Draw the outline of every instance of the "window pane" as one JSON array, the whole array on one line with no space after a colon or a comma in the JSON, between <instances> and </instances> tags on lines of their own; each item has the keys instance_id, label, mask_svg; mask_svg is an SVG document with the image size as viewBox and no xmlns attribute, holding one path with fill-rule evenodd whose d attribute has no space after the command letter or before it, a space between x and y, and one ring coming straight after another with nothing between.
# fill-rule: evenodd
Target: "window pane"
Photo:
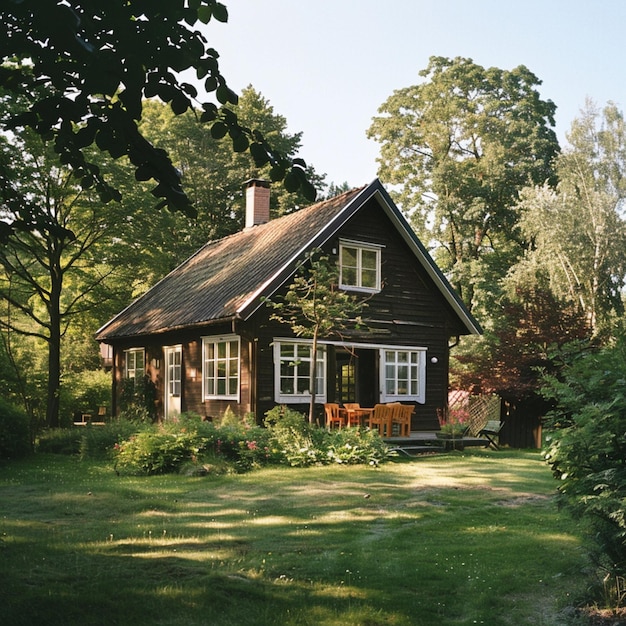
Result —
<instances>
[{"instance_id":1,"label":"window pane","mask_svg":"<svg viewBox=\"0 0 626 626\"><path fill-rule=\"evenodd\" d=\"M357 248L343 246L341 250L342 254L341 258L341 262L343 267L357 267Z\"/></svg>"},{"instance_id":2,"label":"window pane","mask_svg":"<svg viewBox=\"0 0 626 626\"><path fill-rule=\"evenodd\" d=\"M341 279L342 284L352 286L357 286L357 272L356 268L347 268L342 268Z\"/></svg>"},{"instance_id":3,"label":"window pane","mask_svg":"<svg viewBox=\"0 0 626 626\"><path fill-rule=\"evenodd\" d=\"M308 376L306 377L299 377L298 380L298 390L297 388L298 393L304 393L309 391L309 380Z\"/></svg>"},{"instance_id":4,"label":"window pane","mask_svg":"<svg viewBox=\"0 0 626 626\"><path fill-rule=\"evenodd\" d=\"M307 345L298 345L297 348L297 354L300 359L304 358L309 359L311 354L311 350L309 346Z\"/></svg>"},{"instance_id":5,"label":"window pane","mask_svg":"<svg viewBox=\"0 0 626 626\"><path fill-rule=\"evenodd\" d=\"M377 274L375 270L362 270L362 278L361 285L362 287L374 289L377 288Z\"/></svg>"},{"instance_id":6,"label":"window pane","mask_svg":"<svg viewBox=\"0 0 626 626\"><path fill-rule=\"evenodd\" d=\"M343 285L358 286L357 274L358 260L358 252L357 248L346 247L344 245L341 249L341 257L340 261L341 271L341 281Z\"/></svg>"},{"instance_id":7,"label":"window pane","mask_svg":"<svg viewBox=\"0 0 626 626\"><path fill-rule=\"evenodd\" d=\"M364 249L362 251L362 266L363 270L376 270L377 264L377 259L378 255L376 251Z\"/></svg>"}]
</instances>

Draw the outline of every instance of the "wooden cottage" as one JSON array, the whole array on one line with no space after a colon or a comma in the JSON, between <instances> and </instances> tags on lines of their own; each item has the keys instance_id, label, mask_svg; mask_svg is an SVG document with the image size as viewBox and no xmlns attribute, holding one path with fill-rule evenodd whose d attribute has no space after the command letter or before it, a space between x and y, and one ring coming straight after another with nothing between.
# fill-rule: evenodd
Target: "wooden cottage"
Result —
<instances>
[{"instance_id":1,"label":"wooden cottage","mask_svg":"<svg viewBox=\"0 0 626 626\"><path fill-rule=\"evenodd\" d=\"M416 404L412 430L437 430L437 410L447 404L449 344L453 337L481 333L480 328L377 179L370 184L270 221L269 216L269 185L263 181L248 181L245 230L219 240L211 241L97 331L97 340L113 348L113 415L119 413L123 386L147 381L152 390L156 416L166 419L181 412L193 412L209 418L221 415L229 407L237 414L254 413L259 421L275 404L286 404L307 413L309 400L308 368L312 361L311 341L295 337L289 326L273 320L265 299L284 293L306 252L319 247L340 265L340 288L369 296L364 316L368 332L336 339L322 338L317 355L318 374L316 403L331 402L359 402L363 407L393 401Z\"/></svg>"}]
</instances>

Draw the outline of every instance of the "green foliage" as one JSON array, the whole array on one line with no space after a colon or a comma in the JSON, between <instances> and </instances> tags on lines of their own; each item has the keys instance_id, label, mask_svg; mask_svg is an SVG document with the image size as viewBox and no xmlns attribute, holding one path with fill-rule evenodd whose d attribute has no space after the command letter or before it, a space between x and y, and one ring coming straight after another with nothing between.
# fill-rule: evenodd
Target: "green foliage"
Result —
<instances>
[{"instance_id":1,"label":"green foliage","mask_svg":"<svg viewBox=\"0 0 626 626\"><path fill-rule=\"evenodd\" d=\"M555 162L560 181L556 190L542 185L524 190L519 204L521 234L534 244L514 271L528 273L528 266L540 268L548 276L550 288L556 297L574 305L584 314L593 333L597 335L612 331L616 317L624 314L622 294L626 272L626 226L622 208L626 195L626 129L622 113L611 103L600 112L589 100L580 117L573 121L568 138L569 143Z\"/></svg>"},{"instance_id":2,"label":"green foliage","mask_svg":"<svg viewBox=\"0 0 626 626\"><path fill-rule=\"evenodd\" d=\"M525 67L520 66L510 71L483 67L466 58L431 57L427 68L420 72L421 82L416 85L397 90L383 103L368 132L368 136L381 144L379 176L386 182L400 186L394 197L406 212L413 214L413 225L422 241L438 243L436 259L443 270L452 274L454 284L469 307L482 303L490 298L496 284L523 250L524 242L516 240L517 210L515 206L519 191L531 181L537 184L556 183L552 162L559 149L554 130L555 103L541 100L537 88L541 81Z\"/></svg>"},{"instance_id":3,"label":"green foliage","mask_svg":"<svg viewBox=\"0 0 626 626\"><path fill-rule=\"evenodd\" d=\"M329 431L311 425L302 414L284 406L276 406L266 414L265 422L271 433L271 448L276 450L282 463L296 467L306 467L315 465L340 464L367 464L376 466L389 457L388 448L377 432L367 429L351 428Z\"/></svg>"},{"instance_id":4,"label":"green foliage","mask_svg":"<svg viewBox=\"0 0 626 626\"><path fill-rule=\"evenodd\" d=\"M156 386L149 376L145 376L141 379L123 379L121 387L120 401L121 411L120 416L135 422L149 423L156 419L155 398L156 400Z\"/></svg>"},{"instance_id":5,"label":"green foliage","mask_svg":"<svg viewBox=\"0 0 626 626\"><path fill-rule=\"evenodd\" d=\"M60 412L61 418L70 421L75 411L89 412L93 415L97 415L98 407L103 406L109 406L111 399L111 374L101 370L85 370L80 372L69 372L63 377L60 402Z\"/></svg>"},{"instance_id":6,"label":"green foliage","mask_svg":"<svg viewBox=\"0 0 626 626\"><path fill-rule=\"evenodd\" d=\"M36 450L39 453L44 453L70 455L76 455L80 452L82 432L77 426L70 428L60 428L48 429L39 434L37 441Z\"/></svg>"},{"instance_id":7,"label":"green foliage","mask_svg":"<svg viewBox=\"0 0 626 626\"><path fill-rule=\"evenodd\" d=\"M139 431L136 423L121 419L117 419L102 426L93 426L89 424L84 427L77 428L80 432L79 448L78 452L81 459L111 459L114 453L116 444L132 436Z\"/></svg>"},{"instance_id":8,"label":"green foliage","mask_svg":"<svg viewBox=\"0 0 626 626\"><path fill-rule=\"evenodd\" d=\"M31 436L29 420L28 416L23 412L0 396L0 459L18 458L27 455L31 450Z\"/></svg>"},{"instance_id":9,"label":"green foliage","mask_svg":"<svg viewBox=\"0 0 626 626\"><path fill-rule=\"evenodd\" d=\"M388 458L388 450L376 431L353 428L330 432L310 425L303 415L286 407L277 407L268 412L265 422L266 427L251 426L241 419L225 419L219 425L203 421L196 415L182 415L178 420L148 427L115 445L114 457L117 472L156 474L175 472L198 474L228 471L242 472L273 464L281 464L296 467L333 464L367 464L376 466Z\"/></svg>"},{"instance_id":10,"label":"green foliage","mask_svg":"<svg viewBox=\"0 0 626 626\"><path fill-rule=\"evenodd\" d=\"M149 474L158 474L177 471L184 462L191 460L199 453L204 443L196 432L170 432L160 427L154 429L143 431L116 445L115 450L115 466L117 471L134 471Z\"/></svg>"},{"instance_id":11,"label":"green foliage","mask_svg":"<svg viewBox=\"0 0 626 626\"><path fill-rule=\"evenodd\" d=\"M549 417L546 459L559 483L559 491L563 500L576 516L590 519L595 531L594 536L599 549L598 562L608 573L622 576L626 574L626 338L622 333L614 344L601 349L579 349L567 355L561 376L547 376L544 395L556 404Z\"/></svg>"},{"instance_id":12,"label":"green foliage","mask_svg":"<svg viewBox=\"0 0 626 626\"><path fill-rule=\"evenodd\" d=\"M285 180L286 188L301 189L314 200L315 191L304 173L306 166L301 159L289 159L271 146L261 133L241 124L233 111L225 105L235 105L239 98L227 85L219 69L217 51L208 45L204 36L194 25L214 18L224 22L227 17L225 6L214 0L173 0L165 4L117 3L115 10L104 12L90 5L71 0L63 3L45 3L35 8L21 2L4 3L0 11L2 34L0 38L0 58L6 63L7 59L30 60L24 64L3 65L0 72L0 86L14 94L27 95L30 101L3 129L29 126L44 138L52 140L61 160L72 167L83 188L96 187L103 201L120 198L120 193L106 178L103 170L90 159L87 149L93 145L113 159L127 156L133 164L136 180L155 180L159 183L151 192L166 205L191 215L195 212L181 185L181 177L165 151L156 149L138 129L145 98L156 98L168 104L176 115L187 112L198 95L196 87L179 79L180 73L190 69L203 81L206 92L214 95L218 105L208 101L202 105L201 122L210 124L213 136L229 136L234 152L249 151L258 165L271 163L274 180ZM18 225L35 231L26 196L19 192L19 186L1 176L0 181L20 217ZM6 238L17 225L0 222L0 238Z\"/></svg>"}]
</instances>

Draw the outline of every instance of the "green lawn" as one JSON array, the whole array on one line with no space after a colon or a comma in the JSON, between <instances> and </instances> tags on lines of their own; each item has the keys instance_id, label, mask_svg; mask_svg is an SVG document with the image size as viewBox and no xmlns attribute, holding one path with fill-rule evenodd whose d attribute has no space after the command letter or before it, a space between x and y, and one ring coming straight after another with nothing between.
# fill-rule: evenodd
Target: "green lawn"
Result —
<instances>
[{"instance_id":1,"label":"green lawn","mask_svg":"<svg viewBox=\"0 0 626 626\"><path fill-rule=\"evenodd\" d=\"M466 624L555 626L563 607L574 603L584 584L585 556L581 540L584 534L554 502L555 483L538 453L476 450L388 463L380 467L324 467L308 469L266 469L243 475L215 477L118 477L107 463L44 455L0 466L0 624L213 625L438 625Z\"/></svg>"}]
</instances>

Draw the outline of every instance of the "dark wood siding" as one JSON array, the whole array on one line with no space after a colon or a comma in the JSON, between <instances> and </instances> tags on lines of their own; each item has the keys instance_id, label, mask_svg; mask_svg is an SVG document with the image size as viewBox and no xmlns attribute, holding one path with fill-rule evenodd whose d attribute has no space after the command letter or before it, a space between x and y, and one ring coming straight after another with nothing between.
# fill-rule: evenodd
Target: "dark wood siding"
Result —
<instances>
[{"instance_id":1,"label":"dark wood siding","mask_svg":"<svg viewBox=\"0 0 626 626\"><path fill-rule=\"evenodd\" d=\"M362 358L359 366L367 368L367 388L362 389L363 404L375 404L378 381L378 353L375 345L419 347L427 349L425 404L417 404L412 426L413 430L437 429L437 412L446 406L448 385L448 347L450 338L467 332L461 321L376 199L371 199L323 246L329 255L337 257L341 238L381 246L382 290L370 298L363 316L369 329L344 336L345 341L359 346ZM259 423L274 405L274 384L273 339L278 336L292 337L290 328L269 319L269 311L262 305L247 322L216 324L157 335L127 343L122 340L116 341L117 364L115 370L115 381L121 379L124 347L145 347L149 374L157 389L157 411L162 415L163 393L163 346L182 344L184 369L182 410L195 412L205 417L220 417L229 406L239 415L254 411ZM202 336L230 334L234 332L241 336L241 400L239 404L229 401L202 401ZM333 397L334 377L329 375L329 399ZM308 405L291 405L302 412L308 412ZM151 365L152 359L160 360L160 369ZM190 375L193 368L197 373L194 381Z\"/></svg>"}]
</instances>

